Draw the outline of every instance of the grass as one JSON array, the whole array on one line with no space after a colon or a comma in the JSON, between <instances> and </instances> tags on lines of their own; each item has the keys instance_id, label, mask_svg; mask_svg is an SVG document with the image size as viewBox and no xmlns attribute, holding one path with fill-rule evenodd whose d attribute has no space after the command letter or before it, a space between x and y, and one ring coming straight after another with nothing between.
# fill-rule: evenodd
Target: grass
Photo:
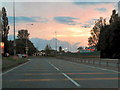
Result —
<instances>
[{"instance_id":1,"label":"grass","mask_svg":"<svg viewBox=\"0 0 120 90\"><path fill-rule=\"evenodd\" d=\"M28 61L28 58L21 58L15 57L15 58L11 56L12 57L3 57L2 60L2 70L3 72L9 69L19 65Z\"/></svg>"}]
</instances>

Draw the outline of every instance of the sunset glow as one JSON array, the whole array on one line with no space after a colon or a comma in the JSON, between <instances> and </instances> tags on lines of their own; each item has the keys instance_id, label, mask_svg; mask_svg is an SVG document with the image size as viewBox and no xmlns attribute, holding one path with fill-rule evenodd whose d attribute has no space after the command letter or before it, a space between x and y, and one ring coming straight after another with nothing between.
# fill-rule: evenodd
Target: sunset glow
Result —
<instances>
[{"instance_id":1,"label":"sunset glow","mask_svg":"<svg viewBox=\"0 0 120 90\"><path fill-rule=\"evenodd\" d=\"M31 26L28 26L27 28L30 34L30 38L39 38L49 40L53 38L55 38L55 32L57 32L57 34L58 40L65 41L67 41L72 44L79 42L80 42L79 46L87 46L88 42L87 44L88 37L90 36L90 31L92 28L96 20L100 18L100 17L107 18L107 23L112 12L112 10L116 8L116 4L114 3L91 3L83 3L65 2L24 2L16 2L16 33L17 35L17 31L21 29L26 29L26 25L31 23L35 25ZM6 2L8 3L3 3L3 6L5 6L7 10L8 14L10 28L9 35L13 34L13 30L12 11L12 3L10 3Z\"/></svg>"}]
</instances>

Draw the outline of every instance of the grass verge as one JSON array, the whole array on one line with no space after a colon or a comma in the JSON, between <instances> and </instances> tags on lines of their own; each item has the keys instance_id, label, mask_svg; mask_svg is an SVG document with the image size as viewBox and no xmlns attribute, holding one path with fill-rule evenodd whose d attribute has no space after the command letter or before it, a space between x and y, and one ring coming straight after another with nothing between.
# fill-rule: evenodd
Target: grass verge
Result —
<instances>
[{"instance_id":1,"label":"grass verge","mask_svg":"<svg viewBox=\"0 0 120 90\"><path fill-rule=\"evenodd\" d=\"M24 63L30 60L27 59L29 58L19 58L7 57L3 57L2 60L2 72L6 71L14 67Z\"/></svg>"}]
</instances>

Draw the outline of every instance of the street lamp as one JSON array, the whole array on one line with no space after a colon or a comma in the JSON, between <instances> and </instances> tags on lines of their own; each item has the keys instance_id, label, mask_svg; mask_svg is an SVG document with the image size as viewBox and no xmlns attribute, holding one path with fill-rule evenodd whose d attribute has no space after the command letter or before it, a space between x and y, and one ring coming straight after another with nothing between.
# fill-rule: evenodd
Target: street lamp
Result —
<instances>
[{"instance_id":1,"label":"street lamp","mask_svg":"<svg viewBox=\"0 0 120 90\"><path fill-rule=\"evenodd\" d=\"M15 33L15 28L16 30L15 26L16 22L15 21L15 1L13 1L13 27L14 39L14 57L16 54L16 46Z\"/></svg>"},{"instance_id":2,"label":"street lamp","mask_svg":"<svg viewBox=\"0 0 120 90\"><path fill-rule=\"evenodd\" d=\"M26 35L26 46L25 51L26 49L26 55L28 55L28 39L27 41L28 37ZM34 25L32 24L26 24L26 29L27 31L27 26L30 25Z\"/></svg>"},{"instance_id":3,"label":"street lamp","mask_svg":"<svg viewBox=\"0 0 120 90\"><path fill-rule=\"evenodd\" d=\"M56 56L57 54L57 32L55 32L56 42L56 46L55 44L56 48Z\"/></svg>"}]
</instances>

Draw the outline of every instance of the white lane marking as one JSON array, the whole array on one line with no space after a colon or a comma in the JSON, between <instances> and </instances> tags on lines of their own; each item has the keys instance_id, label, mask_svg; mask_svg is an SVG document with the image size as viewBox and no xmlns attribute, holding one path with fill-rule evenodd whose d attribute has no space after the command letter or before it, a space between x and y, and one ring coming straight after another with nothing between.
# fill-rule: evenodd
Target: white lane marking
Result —
<instances>
[{"instance_id":1,"label":"white lane marking","mask_svg":"<svg viewBox=\"0 0 120 90\"><path fill-rule=\"evenodd\" d=\"M54 67L57 71L60 71L59 68L58 68L52 64L50 62L49 64Z\"/></svg>"},{"instance_id":2,"label":"white lane marking","mask_svg":"<svg viewBox=\"0 0 120 90\"><path fill-rule=\"evenodd\" d=\"M28 62L21 64L20 65L9 70L5 72L0 74L0 76L7 74L7 73L16 69L32 61L28 61Z\"/></svg>"},{"instance_id":3,"label":"white lane marking","mask_svg":"<svg viewBox=\"0 0 120 90\"><path fill-rule=\"evenodd\" d=\"M68 74L62 73L63 75L73 83L78 87L80 87L80 84L79 84L67 75Z\"/></svg>"},{"instance_id":4,"label":"white lane marking","mask_svg":"<svg viewBox=\"0 0 120 90\"><path fill-rule=\"evenodd\" d=\"M120 73L119 71L112 70L101 68L92 66L80 64L80 65L85 66L92 68L101 69L102 70L111 71L116 73ZM70 63L78 64L78 63L67 61Z\"/></svg>"},{"instance_id":5,"label":"white lane marking","mask_svg":"<svg viewBox=\"0 0 120 90\"><path fill-rule=\"evenodd\" d=\"M85 66L93 68L99 69L107 71L111 71L116 73L120 73L118 71L106 69L97 67L86 65Z\"/></svg>"},{"instance_id":6,"label":"white lane marking","mask_svg":"<svg viewBox=\"0 0 120 90\"><path fill-rule=\"evenodd\" d=\"M80 84L79 84L67 75L68 74L62 73L65 77L78 87L80 87ZM54 65L49 62L50 65L54 67L57 71L59 71L61 70Z\"/></svg>"}]
</instances>

